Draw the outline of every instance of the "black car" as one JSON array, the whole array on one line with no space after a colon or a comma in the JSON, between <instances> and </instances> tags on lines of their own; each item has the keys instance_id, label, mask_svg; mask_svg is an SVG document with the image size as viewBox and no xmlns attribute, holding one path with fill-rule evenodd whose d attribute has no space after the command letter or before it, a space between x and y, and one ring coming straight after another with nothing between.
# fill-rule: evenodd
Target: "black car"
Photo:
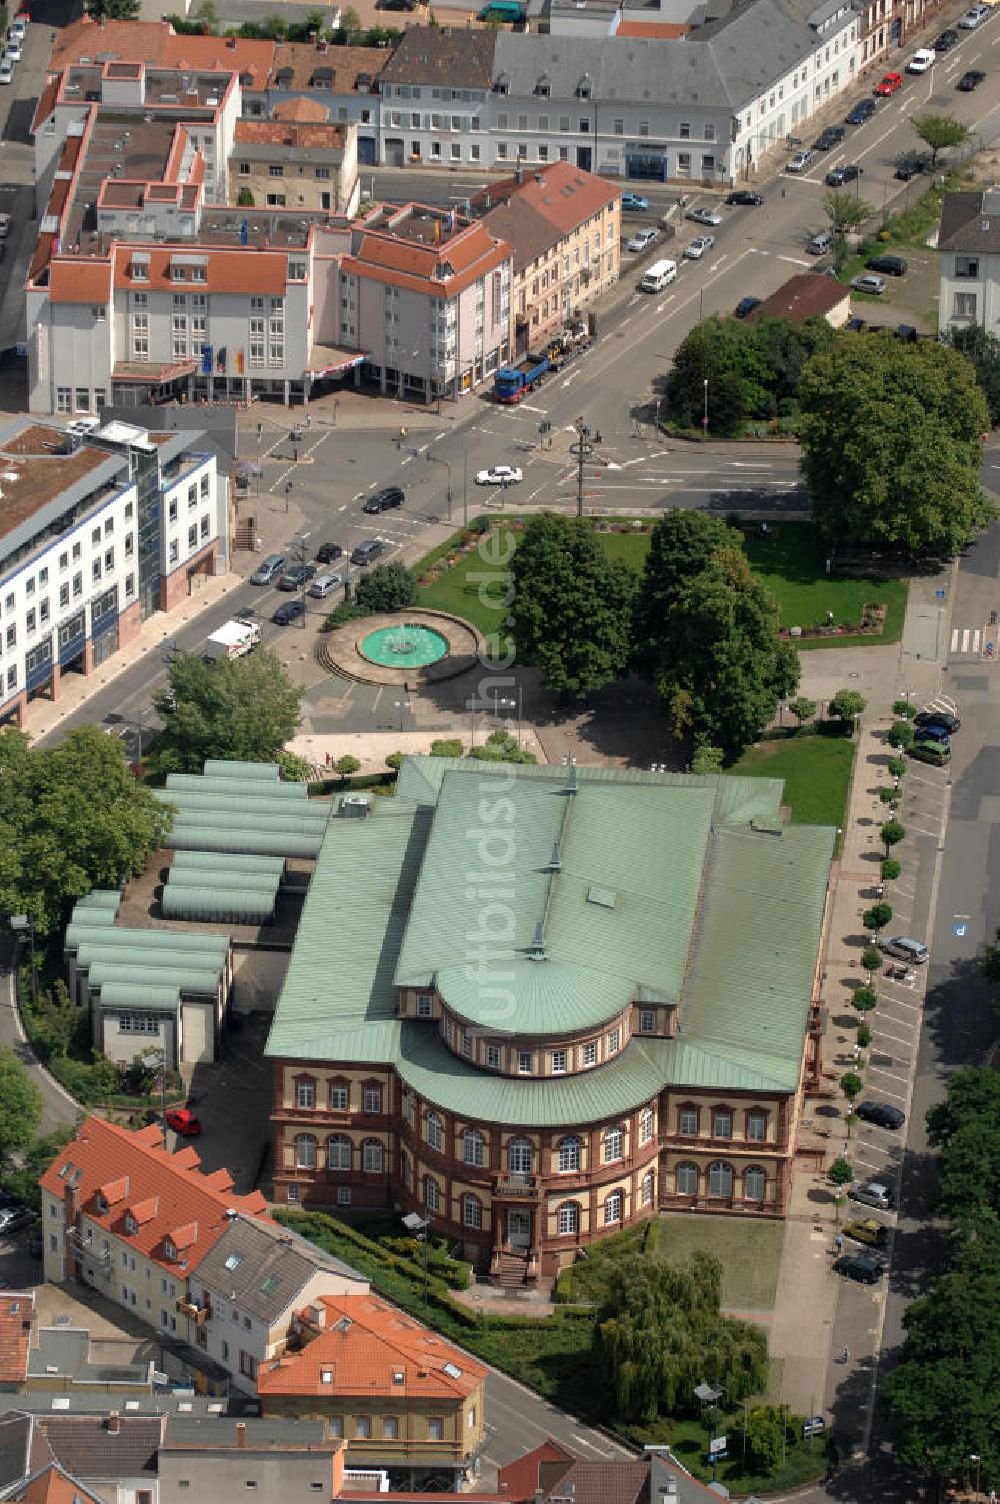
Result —
<instances>
[{"instance_id":1,"label":"black car","mask_svg":"<svg viewBox=\"0 0 1000 1504\"><path fill-rule=\"evenodd\" d=\"M332 562L343 556L344 549L338 544L328 542L321 545L317 552L316 557L319 564L326 564Z\"/></svg>"},{"instance_id":2,"label":"black car","mask_svg":"<svg viewBox=\"0 0 1000 1504\"><path fill-rule=\"evenodd\" d=\"M909 181L915 176L927 170L928 161L927 157L919 153L905 153L898 158L894 174L895 178L902 181Z\"/></svg>"},{"instance_id":3,"label":"black car","mask_svg":"<svg viewBox=\"0 0 1000 1504\"><path fill-rule=\"evenodd\" d=\"M914 718L913 725L918 728L925 727L941 727L947 734L952 735L961 728L961 720L957 715L943 710L930 710L918 713Z\"/></svg>"},{"instance_id":4,"label":"black car","mask_svg":"<svg viewBox=\"0 0 1000 1504\"><path fill-rule=\"evenodd\" d=\"M272 621L279 626L287 626L305 615L305 609L301 600L297 599L285 602L278 606L272 617Z\"/></svg>"},{"instance_id":5,"label":"black car","mask_svg":"<svg viewBox=\"0 0 1000 1504\"><path fill-rule=\"evenodd\" d=\"M865 98L858 101L845 117L845 123L852 125L860 125L869 120L875 113L877 107L875 101L869 98Z\"/></svg>"},{"instance_id":6,"label":"black car","mask_svg":"<svg viewBox=\"0 0 1000 1504\"><path fill-rule=\"evenodd\" d=\"M821 134L813 144L813 150L826 151L832 149L843 141L846 133L843 126L829 126L824 128Z\"/></svg>"},{"instance_id":7,"label":"black car","mask_svg":"<svg viewBox=\"0 0 1000 1504\"><path fill-rule=\"evenodd\" d=\"M825 182L828 186L839 187L858 179L864 170L858 164L845 164L828 172L825 177Z\"/></svg>"},{"instance_id":8,"label":"black car","mask_svg":"<svg viewBox=\"0 0 1000 1504\"><path fill-rule=\"evenodd\" d=\"M952 28L946 28L931 45L933 50L938 53L944 53L952 49L960 40L958 32Z\"/></svg>"},{"instance_id":9,"label":"black car","mask_svg":"<svg viewBox=\"0 0 1000 1504\"><path fill-rule=\"evenodd\" d=\"M377 514L389 509L400 507L404 500L404 493L402 489L391 485L375 492L364 501L362 510L366 513Z\"/></svg>"},{"instance_id":10,"label":"black car","mask_svg":"<svg viewBox=\"0 0 1000 1504\"><path fill-rule=\"evenodd\" d=\"M905 1124L905 1115L899 1108L887 1103L868 1101L863 1101L855 1109L857 1115L861 1120L890 1129L899 1129Z\"/></svg>"},{"instance_id":11,"label":"black car","mask_svg":"<svg viewBox=\"0 0 1000 1504\"><path fill-rule=\"evenodd\" d=\"M316 565L309 563L292 565L282 574L277 583L277 590L285 592L291 592L299 590L312 579L316 572Z\"/></svg>"},{"instance_id":12,"label":"black car","mask_svg":"<svg viewBox=\"0 0 1000 1504\"><path fill-rule=\"evenodd\" d=\"M739 301L734 310L734 316L740 319L745 319L763 300L753 296L746 296Z\"/></svg>"},{"instance_id":13,"label":"black car","mask_svg":"<svg viewBox=\"0 0 1000 1504\"><path fill-rule=\"evenodd\" d=\"M892 276L901 277L906 274L908 267L906 260L899 256L891 254L880 254L869 258L865 263L866 269Z\"/></svg>"},{"instance_id":14,"label":"black car","mask_svg":"<svg viewBox=\"0 0 1000 1504\"><path fill-rule=\"evenodd\" d=\"M833 1264L834 1271L858 1282L871 1285L877 1283L885 1274L885 1263L880 1259L858 1253L840 1256Z\"/></svg>"},{"instance_id":15,"label":"black car","mask_svg":"<svg viewBox=\"0 0 1000 1504\"><path fill-rule=\"evenodd\" d=\"M974 69L964 72L955 86L960 92L972 92L984 81L986 76L983 71Z\"/></svg>"},{"instance_id":16,"label":"black car","mask_svg":"<svg viewBox=\"0 0 1000 1504\"><path fill-rule=\"evenodd\" d=\"M730 192L725 199L725 204L731 206L736 205L760 207L764 205L764 198L762 194L752 190L743 189Z\"/></svg>"}]
</instances>

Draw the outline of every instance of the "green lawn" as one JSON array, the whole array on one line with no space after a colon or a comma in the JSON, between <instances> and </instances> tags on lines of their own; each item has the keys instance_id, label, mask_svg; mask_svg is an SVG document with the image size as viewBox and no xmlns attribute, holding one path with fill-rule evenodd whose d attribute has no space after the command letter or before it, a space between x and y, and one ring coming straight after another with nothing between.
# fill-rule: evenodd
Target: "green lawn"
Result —
<instances>
[{"instance_id":1,"label":"green lawn","mask_svg":"<svg viewBox=\"0 0 1000 1504\"><path fill-rule=\"evenodd\" d=\"M907 595L907 582L874 576L825 575L825 555L817 532L810 523L792 521L773 525L765 537L754 531L745 538L745 549L753 568L779 602L780 625L809 627L825 623L828 611L833 611L835 624L857 626L865 603L886 606L885 628L880 635L844 635L800 640L801 649L880 644L900 640ZM507 580L505 569L488 561L478 549L460 556L456 564L418 592L419 605L463 616L487 636L502 629L507 610L504 602ZM649 534L601 532L598 536L608 559L623 561L641 572L649 546ZM448 552L454 541L450 539L414 567L418 578L425 567ZM500 527L502 542L495 545L494 558L516 542L517 533Z\"/></svg>"},{"instance_id":2,"label":"green lawn","mask_svg":"<svg viewBox=\"0 0 1000 1504\"><path fill-rule=\"evenodd\" d=\"M800 640L797 645L802 649L880 644L900 640L907 597L907 581L876 576L826 575L824 551L817 531L810 523L792 521L770 526L767 536L755 532L745 538L745 549L753 569L778 601L781 626L807 628L826 623L827 613L833 611L835 625L859 625L865 603L886 606L885 630L879 635L845 635Z\"/></svg>"},{"instance_id":3,"label":"green lawn","mask_svg":"<svg viewBox=\"0 0 1000 1504\"><path fill-rule=\"evenodd\" d=\"M705 1215L694 1218L684 1213L671 1213L657 1219L656 1254L675 1263L683 1263L697 1250L710 1253L721 1261L723 1268L721 1299L725 1310L741 1313L770 1312L774 1305L784 1237L784 1224L774 1221L753 1222L743 1218Z\"/></svg>"},{"instance_id":4,"label":"green lawn","mask_svg":"<svg viewBox=\"0 0 1000 1504\"><path fill-rule=\"evenodd\" d=\"M785 784L784 799L791 809L793 823L818 824L842 828L850 786L855 744L852 740L842 736L808 735L765 741L750 747L730 771L734 775L784 779Z\"/></svg>"}]
</instances>

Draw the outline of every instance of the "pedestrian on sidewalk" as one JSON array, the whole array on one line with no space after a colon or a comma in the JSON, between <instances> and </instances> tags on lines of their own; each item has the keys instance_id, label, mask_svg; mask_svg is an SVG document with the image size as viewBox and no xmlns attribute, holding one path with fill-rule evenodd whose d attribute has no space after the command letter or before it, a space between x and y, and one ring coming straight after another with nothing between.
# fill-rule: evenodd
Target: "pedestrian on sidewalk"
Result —
<instances>
[{"instance_id":1,"label":"pedestrian on sidewalk","mask_svg":"<svg viewBox=\"0 0 1000 1504\"><path fill-rule=\"evenodd\" d=\"M849 1349L845 1346L842 1353L841 1360L842 1363L846 1364L850 1361L850 1356Z\"/></svg>"},{"instance_id":2,"label":"pedestrian on sidewalk","mask_svg":"<svg viewBox=\"0 0 1000 1504\"><path fill-rule=\"evenodd\" d=\"M843 1236L838 1232L835 1238L835 1248L838 1255L841 1253L843 1246Z\"/></svg>"}]
</instances>

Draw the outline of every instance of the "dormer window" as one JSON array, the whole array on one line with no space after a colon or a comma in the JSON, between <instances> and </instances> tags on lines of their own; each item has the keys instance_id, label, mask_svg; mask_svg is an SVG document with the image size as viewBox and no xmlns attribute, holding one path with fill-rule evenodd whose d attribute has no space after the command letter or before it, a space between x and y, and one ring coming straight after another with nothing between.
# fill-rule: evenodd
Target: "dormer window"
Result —
<instances>
[{"instance_id":1,"label":"dormer window","mask_svg":"<svg viewBox=\"0 0 1000 1504\"><path fill-rule=\"evenodd\" d=\"M240 74L240 84L242 88L251 88L253 85L253 73L245 72Z\"/></svg>"},{"instance_id":2,"label":"dormer window","mask_svg":"<svg viewBox=\"0 0 1000 1504\"><path fill-rule=\"evenodd\" d=\"M135 1235L138 1231L138 1225L132 1212L127 1212L125 1219L125 1226L126 1232L130 1235Z\"/></svg>"},{"instance_id":3,"label":"dormer window","mask_svg":"<svg viewBox=\"0 0 1000 1504\"><path fill-rule=\"evenodd\" d=\"M107 1215L110 1209L107 1200L101 1192L98 1192L95 1197L97 1211L102 1215Z\"/></svg>"},{"instance_id":4,"label":"dormer window","mask_svg":"<svg viewBox=\"0 0 1000 1504\"><path fill-rule=\"evenodd\" d=\"M584 74L578 83L575 90L576 96L581 99L590 99L592 96L592 84L589 74Z\"/></svg>"},{"instance_id":5,"label":"dormer window","mask_svg":"<svg viewBox=\"0 0 1000 1504\"><path fill-rule=\"evenodd\" d=\"M551 94L551 85L549 77L544 75L537 81L534 92L538 97L549 98Z\"/></svg>"},{"instance_id":6,"label":"dormer window","mask_svg":"<svg viewBox=\"0 0 1000 1504\"><path fill-rule=\"evenodd\" d=\"M164 1241L164 1253L166 1258L171 1261L176 1261L178 1256L176 1246L168 1236Z\"/></svg>"}]
</instances>

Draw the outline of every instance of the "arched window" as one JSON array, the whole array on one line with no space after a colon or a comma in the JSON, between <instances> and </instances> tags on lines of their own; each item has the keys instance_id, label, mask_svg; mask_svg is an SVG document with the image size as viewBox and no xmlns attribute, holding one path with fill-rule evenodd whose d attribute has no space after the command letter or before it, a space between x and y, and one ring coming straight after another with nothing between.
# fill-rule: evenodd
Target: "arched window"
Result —
<instances>
[{"instance_id":1,"label":"arched window","mask_svg":"<svg viewBox=\"0 0 1000 1504\"><path fill-rule=\"evenodd\" d=\"M426 1122L426 1136L429 1147L440 1152L443 1145L443 1121L437 1113L428 1112Z\"/></svg>"},{"instance_id":2,"label":"arched window","mask_svg":"<svg viewBox=\"0 0 1000 1504\"><path fill-rule=\"evenodd\" d=\"M758 1166L751 1166L746 1169L744 1176L744 1199L748 1201L764 1201L766 1186L766 1175L764 1169Z\"/></svg>"},{"instance_id":3,"label":"arched window","mask_svg":"<svg viewBox=\"0 0 1000 1504\"><path fill-rule=\"evenodd\" d=\"M753 1142L766 1142L768 1129L768 1116L765 1110L759 1109L752 1109L746 1113L746 1133L747 1139Z\"/></svg>"},{"instance_id":4,"label":"arched window","mask_svg":"<svg viewBox=\"0 0 1000 1504\"><path fill-rule=\"evenodd\" d=\"M575 1136L570 1136L560 1140L558 1144L558 1172L565 1173L579 1171L581 1162L581 1146L579 1138Z\"/></svg>"},{"instance_id":5,"label":"arched window","mask_svg":"<svg viewBox=\"0 0 1000 1504\"><path fill-rule=\"evenodd\" d=\"M573 1235L577 1233L579 1228L579 1205L575 1202L564 1202L558 1207L558 1230L560 1235Z\"/></svg>"},{"instance_id":6,"label":"arched window","mask_svg":"<svg viewBox=\"0 0 1000 1504\"><path fill-rule=\"evenodd\" d=\"M524 1174L531 1174L533 1165L533 1149L530 1141L522 1138L514 1138L509 1141L507 1150L508 1168L509 1173Z\"/></svg>"},{"instance_id":7,"label":"arched window","mask_svg":"<svg viewBox=\"0 0 1000 1504\"><path fill-rule=\"evenodd\" d=\"M428 1210L435 1213L439 1210L440 1200L440 1190L436 1181L432 1178L428 1177L426 1181L425 1190L425 1200Z\"/></svg>"},{"instance_id":8,"label":"arched window","mask_svg":"<svg viewBox=\"0 0 1000 1504\"><path fill-rule=\"evenodd\" d=\"M615 1190L609 1193L605 1201L604 1214L605 1225L610 1225L621 1223L623 1219L624 1196L622 1190Z\"/></svg>"},{"instance_id":9,"label":"arched window","mask_svg":"<svg viewBox=\"0 0 1000 1504\"><path fill-rule=\"evenodd\" d=\"M652 1108L648 1107L641 1112L639 1120L640 1136L640 1144L646 1144L652 1139L654 1131L654 1114Z\"/></svg>"},{"instance_id":10,"label":"arched window","mask_svg":"<svg viewBox=\"0 0 1000 1504\"><path fill-rule=\"evenodd\" d=\"M654 1196L655 1186L655 1173L651 1170L644 1175L641 1184L641 1206L648 1206L652 1204Z\"/></svg>"},{"instance_id":11,"label":"arched window","mask_svg":"<svg viewBox=\"0 0 1000 1504\"><path fill-rule=\"evenodd\" d=\"M308 1134L298 1134L295 1139L295 1168L313 1169L316 1165L317 1149L317 1141L314 1135Z\"/></svg>"},{"instance_id":12,"label":"arched window","mask_svg":"<svg viewBox=\"0 0 1000 1504\"><path fill-rule=\"evenodd\" d=\"M344 1135L331 1135L327 1140L327 1166L328 1170L349 1171L352 1166L352 1148L350 1139Z\"/></svg>"},{"instance_id":13,"label":"arched window","mask_svg":"<svg viewBox=\"0 0 1000 1504\"><path fill-rule=\"evenodd\" d=\"M711 1197L728 1198L733 1195L733 1173L731 1165L723 1161L717 1161L710 1165L708 1175L709 1186L708 1193Z\"/></svg>"},{"instance_id":14,"label":"arched window","mask_svg":"<svg viewBox=\"0 0 1000 1504\"><path fill-rule=\"evenodd\" d=\"M606 1130L603 1141L603 1158L605 1164L623 1159L625 1138L624 1129L620 1126Z\"/></svg>"},{"instance_id":15,"label":"arched window","mask_svg":"<svg viewBox=\"0 0 1000 1504\"><path fill-rule=\"evenodd\" d=\"M368 1139L362 1144L362 1163L364 1172L371 1173L381 1173L383 1166L383 1150L382 1145L378 1140Z\"/></svg>"},{"instance_id":16,"label":"arched window","mask_svg":"<svg viewBox=\"0 0 1000 1504\"><path fill-rule=\"evenodd\" d=\"M462 1197L462 1218L463 1226L474 1229L482 1229L482 1206L477 1196L467 1194Z\"/></svg>"},{"instance_id":17,"label":"arched window","mask_svg":"<svg viewBox=\"0 0 1000 1504\"><path fill-rule=\"evenodd\" d=\"M485 1158L485 1142L482 1134L476 1130L467 1128L462 1134L463 1157L464 1163L474 1166L483 1166Z\"/></svg>"},{"instance_id":18,"label":"arched window","mask_svg":"<svg viewBox=\"0 0 1000 1504\"><path fill-rule=\"evenodd\" d=\"M692 1162L683 1162L676 1167L675 1176L676 1192L680 1195L697 1196L699 1187L699 1175L698 1166Z\"/></svg>"}]
</instances>

